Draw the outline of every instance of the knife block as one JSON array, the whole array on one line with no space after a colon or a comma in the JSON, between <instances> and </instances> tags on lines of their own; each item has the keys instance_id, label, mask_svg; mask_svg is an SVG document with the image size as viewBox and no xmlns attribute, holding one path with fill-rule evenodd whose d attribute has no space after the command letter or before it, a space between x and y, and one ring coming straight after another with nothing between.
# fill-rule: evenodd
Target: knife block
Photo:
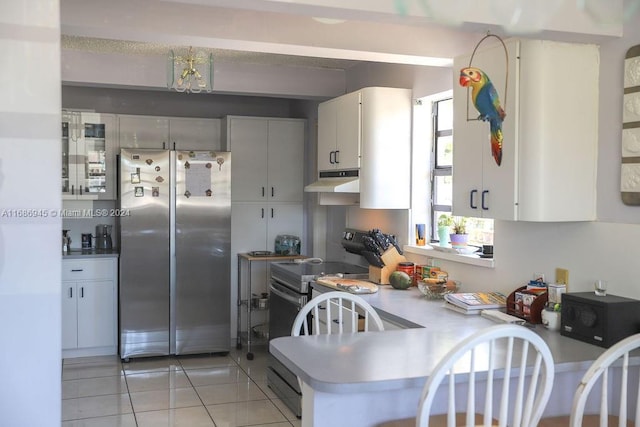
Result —
<instances>
[{"instance_id":1,"label":"knife block","mask_svg":"<svg viewBox=\"0 0 640 427\"><path fill-rule=\"evenodd\" d=\"M405 262L406 258L398 252L394 246L392 246L381 255L381 258L384 264L384 267L369 266L369 280L378 284L390 284L389 279L390 274L394 272L400 262Z\"/></svg>"}]
</instances>

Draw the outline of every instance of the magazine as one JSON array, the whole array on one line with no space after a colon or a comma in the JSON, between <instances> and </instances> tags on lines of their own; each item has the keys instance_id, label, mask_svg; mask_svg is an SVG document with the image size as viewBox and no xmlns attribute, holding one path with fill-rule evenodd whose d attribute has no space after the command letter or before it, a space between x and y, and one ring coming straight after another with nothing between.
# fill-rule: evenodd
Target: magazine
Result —
<instances>
[{"instance_id":1,"label":"magazine","mask_svg":"<svg viewBox=\"0 0 640 427\"><path fill-rule=\"evenodd\" d=\"M464 308L462 308L456 305L452 304L445 300L444 304L443 302L443 307L456 312L459 313L466 315L479 315L481 312L481 310L468 310Z\"/></svg>"},{"instance_id":2,"label":"magazine","mask_svg":"<svg viewBox=\"0 0 640 427\"><path fill-rule=\"evenodd\" d=\"M489 309L506 308L506 296L499 292L468 292L466 293L454 293L445 295L445 300L454 305L467 310L476 310Z\"/></svg>"}]
</instances>

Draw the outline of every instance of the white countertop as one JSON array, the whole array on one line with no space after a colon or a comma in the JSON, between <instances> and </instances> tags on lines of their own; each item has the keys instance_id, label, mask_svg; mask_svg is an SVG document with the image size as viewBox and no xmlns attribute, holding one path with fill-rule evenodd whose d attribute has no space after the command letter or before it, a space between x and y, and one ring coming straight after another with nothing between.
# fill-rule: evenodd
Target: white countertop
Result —
<instances>
[{"instance_id":1,"label":"white countertop","mask_svg":"<svg viewBox=\"0 0 640 427\"><path fill-rule=\"evenodd\" d=\"M276 338L270 342L270 352L314 390L332 393L348 393L368 391L387 391L422 386L438 360L458 342L478 330L496 323L484 318L460 314L442 307L443 301L431 301L424 298L417 288L402 291L386 286L379 286L379 292L362 296L386 318L398 323L397 319L403 319L410 324L424 326L419 328L352 334ZM603 348L561 336L559 332L549 331L537 324L533 329L542 336L550 347L556 366L556 372L583 371L603 352Z\"/></svg>"},{"instance_id":2,"label":"white countertop","mask_svg":"<svg viewBox=\"0 0 640 427\"><path fill-rule=\"evenodd\" d=\"M100 250L96 249L71 249L71 251L66 253L62 252L62 259L73 259L96 258L105 258L119 257L119 250L114 248L115 249L104 249Z\"/></svg>"}]
</instances>

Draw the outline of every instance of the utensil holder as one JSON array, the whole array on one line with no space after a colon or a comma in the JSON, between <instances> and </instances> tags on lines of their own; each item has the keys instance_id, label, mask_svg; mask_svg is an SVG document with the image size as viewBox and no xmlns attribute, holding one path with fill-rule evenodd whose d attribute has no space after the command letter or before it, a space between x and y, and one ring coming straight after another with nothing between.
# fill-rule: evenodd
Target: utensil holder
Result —
<instances>
[{"instance_id":1,"label":"utensil holder","mask_svg":"<svg viewBox=\"0 0 640 427\"><path fill-rule=\"evenodd\" d=\"M405 262L406 258L402 255L400 255L396 248L392 246L381 255L381 258L384 263L384 267L369 266L369 280L377 284L390 284L389 280L389 276L396 270L397 266L400 262Z\"/></svg>"}]
</instances>

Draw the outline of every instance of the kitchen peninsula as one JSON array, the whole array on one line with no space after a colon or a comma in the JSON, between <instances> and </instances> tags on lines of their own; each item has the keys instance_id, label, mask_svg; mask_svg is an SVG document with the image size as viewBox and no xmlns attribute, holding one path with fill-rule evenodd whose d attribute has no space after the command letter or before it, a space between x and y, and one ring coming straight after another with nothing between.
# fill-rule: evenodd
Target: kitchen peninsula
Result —
<instances>
[{"instance_id":1,"label":"kitchen peninsula","mask_svg":"<svg viewBox=\"0 0 640 427\"><path fill-rule=\"evenodd\" d=\"M480 329L493 325L493 321L477 316L460 314L442 307L442 301L428 301L415 287L403 292L387 286L380 286L377 293L363 296L380 314L383 319L398 325L422 327L352 334L276 338L270 342L270 352L296 374L303 383L303 426L374 426L385 421L415 416L421 392L427 378L441 357L457 343ZM577 384L590 364L603 352L602 348L561 336L559 332L549 331L538 325L534 328L549 345L555 361L555 378L553 391L543 416L569 414L571 407L571 400ZM447 398L443 397L436 408L444 413ZM632 362L640 364L640 357Z\"/></svg>"}]
</instances>

